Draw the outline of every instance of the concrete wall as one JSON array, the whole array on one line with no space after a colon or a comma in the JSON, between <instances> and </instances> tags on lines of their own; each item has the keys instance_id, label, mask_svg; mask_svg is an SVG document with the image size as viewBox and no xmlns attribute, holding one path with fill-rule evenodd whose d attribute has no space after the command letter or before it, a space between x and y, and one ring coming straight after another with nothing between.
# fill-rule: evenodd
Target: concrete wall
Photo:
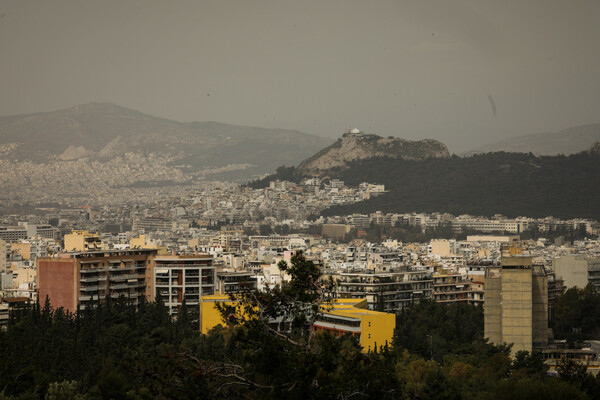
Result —
<instances>
[{"instance_id":1,"label":"concrete wall","mask_svg":"<svg viewBox=\"0 0 600 400\"><path fill-rule=\"evenodd\" d=\"M434 255L439 255L442 257L450 257L451 253L450 242L447 240L444 239L440 240L432 240L430 244L431 246L431 254Z\"/></svg>"},{"instance_id":2,"label":"concrete wall","mask_svg":"<svg viewBox=\"0 0 600 400\"><path fill-rule=\"evenodd\" d=\"M490 342L496 344L502 344L502 314L501 299L502 281L499 275L496 277L486 277L484 285L484 337L489 338Z\"/></svg>"},{"instance_id":3,"label":"concrete wall","mask_svg":"<svg viewBox=\"0 0 600 400\"><path fill-rule=\"evenodd\" d=\"M531 269L502 269L502 337L504 342L509 343L513 343L512 353L514 354L521 350L532 351L533 328L532 291L532 273Z\"/></svg>"},{"instance_id":4,"label":"concrete wall","mask_svg":"<svg viewBox=\"0 0 600 400\"><path fill-rule=\"evenodd\" d=\"M66 259L54 258L50 259L38 259L37 265L38 275L38 300L43 307L47 295L53 308L63 307L72 312L76 311L78 291L78 285L79 273L75 271L77 263L75 259Z\"/></svg>"},{"instance_id":5,"label":"concrete wall","mask_svg":"<svg viewBox=\"0 0 600 400\"><path fill-rule=\"evenodd\" d=\"M586 259L583 255L568 255L559 257L553 259L553 269L557 277L562 277L567 288L575 287L584 288L588 282L588 263Z\"/></svg>"},{"instance_id":6,"label":"concrete wall","mask_svg":"<svg viewBox=\"0 0 600 400\"><path fill-rule=\"evenodd\" d=\"M352 229L352 225L336 224L322 224L322 235L334 239L343 239L346 234Z\"/></svg>"}]
</instances>

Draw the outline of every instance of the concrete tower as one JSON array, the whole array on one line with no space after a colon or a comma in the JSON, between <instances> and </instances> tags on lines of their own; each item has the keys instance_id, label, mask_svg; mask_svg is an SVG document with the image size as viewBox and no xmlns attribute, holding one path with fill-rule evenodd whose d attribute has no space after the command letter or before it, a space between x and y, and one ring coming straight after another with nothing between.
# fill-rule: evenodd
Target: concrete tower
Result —
<instances>
[{"instance_id":1,"label":"concrete tower","mask_svg":"<svg viewBox=\"0 0 600 400\"><path fill-rule=\"evenodd\" d=\"M522 249L515 247L503 248L501 267L489 269L486 274L484 289L484 335L494 344L513 343L512 355L521 350L531 351L547 345L548 337L548 316L547 312L548 296L548 282L544 267L533 265L531 256L523 253Z\"/></svg>"}]
</instances>

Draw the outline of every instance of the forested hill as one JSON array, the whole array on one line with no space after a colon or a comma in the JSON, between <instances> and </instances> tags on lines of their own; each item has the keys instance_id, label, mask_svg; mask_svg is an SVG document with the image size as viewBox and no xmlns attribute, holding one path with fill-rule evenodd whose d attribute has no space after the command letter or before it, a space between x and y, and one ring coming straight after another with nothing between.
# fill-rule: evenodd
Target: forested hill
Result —
<instances>
[{"instance_id":1,"label":"forested hill","mask_svg":"<svg viewBox=\"0 0 600 400\"><path fill-rule=\"evenodd\" d=\"M537 157L532 154L499 152L462 157L437 158L422 160L409 160L386 158L374 158L352 162L346 169L333 169L327 172L329 177L342 179L349 185L356 185L362 182L385 184L388 193L369 200L351 205L336 207L325 210L324 215L345 215L357 212L366 213L378 210L386 212L447 212L457 215L465 213L488 216L500 213L510 217L523 216L537 217L552 216L562 218L585 218L600 219L600 154L596 149L568 156L551 156ZM279 168L278 173L267 179L302 179L289 168ZM255 185L264 184L266 180Z\"/></svg>"}]
</instances>

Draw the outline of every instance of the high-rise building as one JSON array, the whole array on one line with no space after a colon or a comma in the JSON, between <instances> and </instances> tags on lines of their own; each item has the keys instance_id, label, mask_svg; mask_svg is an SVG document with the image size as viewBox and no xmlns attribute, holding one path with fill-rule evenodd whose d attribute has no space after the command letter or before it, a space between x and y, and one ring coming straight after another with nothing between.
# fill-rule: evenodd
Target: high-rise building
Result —
<instances>
[{"instance_id":1,"label":"high-rise building","mask_svg":"<svg viewBox=\"0 0 600 400\"><path fill-rule=\"evenodd\" d=\"M150 249L135 249L133 250L106 250L79 252L59 253L52 257L41 257L36 260L38 276L38 300L43 304L47 295L53 308L61 307L72 312L76 311L78 307L82 309L99 302L104 302L107 297L116 298L123 296L134 304L138 304L142 297L152 301L153 295L150 289L154 257L158 251Z\"/></svg>"},{"instance_id":2,"label":"high-rise building","mask_svg":"<svg viewBox=\"0 0 600 400\"><path fill-rule=\"evenodd\" d=\"M213 264L213 257L209 255L174 255L172 256L156 256L154 267L154 276L151 289L154 294L154 299L158 298L168 307L170 315L176 316L179 308L185 299L186 305L195 308L199 307L201 297L214 295L217 288L216 268Z\"/></svg>"},{"instance_id":3,"label":"high-rise building","mask_svg":"<svg viewBox=\"0 0 600 400\"><path fill-rule=\"evenodd\" d=\"M523 253L522 249L515 247L503 248L501 267L487 269L484 288L484 334L492 343L499 344L506 343L513 344L512 350L513 354L521 350L532 351L548 344L548 280L543 266L534 265L531 256Z\"/></svg>"}]
</instances>

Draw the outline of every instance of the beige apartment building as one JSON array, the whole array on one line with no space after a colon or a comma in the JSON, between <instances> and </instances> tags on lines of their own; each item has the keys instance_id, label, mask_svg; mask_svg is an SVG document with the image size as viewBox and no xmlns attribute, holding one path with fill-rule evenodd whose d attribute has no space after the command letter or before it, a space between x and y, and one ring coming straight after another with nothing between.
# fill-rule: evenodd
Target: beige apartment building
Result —
<instances>
[{"instance_id":1,"label":"beige apartment building","mask_svg":"<svg viewBox=\"0 0 600 400\"><path fill-rule=\"evenodd\" d=\"M512 343L512 355L521 350L531 351L546 346L548 341L548 279L543 267L534 265L531 256L522 253L520 249L503 249L501 267L489 269L486 273L484 289L484 334L493 344Z\"/></svg>"}]
</instances>

